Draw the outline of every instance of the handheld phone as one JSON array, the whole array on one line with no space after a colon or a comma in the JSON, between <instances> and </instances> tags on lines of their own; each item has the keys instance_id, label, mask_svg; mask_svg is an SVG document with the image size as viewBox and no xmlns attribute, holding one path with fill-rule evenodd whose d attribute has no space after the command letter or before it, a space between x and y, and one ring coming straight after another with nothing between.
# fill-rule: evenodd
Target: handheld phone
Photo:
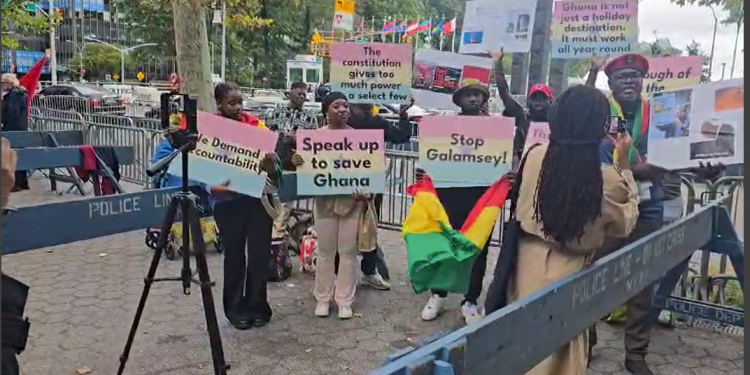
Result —
<instances>
[{"instance_id":1,"label":"handheld phone","mask_svg":"<svg viewBox=\"0 0 750 375\"><path fill-rule=\"evenodd\" d=\"M607 129L607 134L614 135L626 132L626 124L625 120L618 116L611 116Z\"/></svg>"}]
</instances>

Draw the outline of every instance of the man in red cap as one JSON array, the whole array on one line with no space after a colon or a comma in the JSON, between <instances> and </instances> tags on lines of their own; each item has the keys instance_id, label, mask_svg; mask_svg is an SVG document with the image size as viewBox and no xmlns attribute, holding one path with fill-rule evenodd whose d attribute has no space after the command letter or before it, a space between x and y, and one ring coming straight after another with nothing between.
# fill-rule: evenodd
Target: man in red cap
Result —
<instances>
[{"instance_id":1,"label":"man in red cap","mask_svg":"<svg viewBox=\"0 0 750 375\"><path fill-rule=\"evenodd\" d=\"M595 88L596 78L602 67L609 80L611 115L627 123L626 128L633 138L633 145L630 154L632 172L637 183L640 201L638 222L630 237L623 241L610 244L596 253L598 258L603 257L660 229L664 223L664 201L673 197L672 188L676 177L676 195L680 194L680 176L647 162L649 119L650 115L648 100L642 97L644 76L649 72L649 61L639 54L625 54L614 59L605 65L606 58L593 57L589 74L586 84ZM645 360L652 332L657 321L659 311L652 307L654 288L649 286L626 302L627 310L625 325L626 370L636 375L654 375ZM613 164L614 143L606 138L602 144L601 153L602 163ZM723 166L713 167L709 165L691 171L707 179L715 177ZM596 345L596 331L594 326L591 330L590 346ZM665 184L669 185L670 195L665 189Z\"/></svg>"},{"instance_id":2,"label":"man in red cap","mask_svg":"<svg viewBox=\"0 0 750 375\"><path fill-rule=\"evenodd\" d=\"M499 52L491 52L490 55L495 63L495 78L498 89L498 93L503 103L504 107L503 116L515 118L515 123L516 129L513 147L514 159L514 163L520 161L522 156L530 122L548 122L547 117L552 100L552 91L549 86L539 83L532 86L529 90L525 108L518 103L510 94L507 81L505 80L504 69L502 62L503 54L502 50Z\"/></svg>"}]
</instances>

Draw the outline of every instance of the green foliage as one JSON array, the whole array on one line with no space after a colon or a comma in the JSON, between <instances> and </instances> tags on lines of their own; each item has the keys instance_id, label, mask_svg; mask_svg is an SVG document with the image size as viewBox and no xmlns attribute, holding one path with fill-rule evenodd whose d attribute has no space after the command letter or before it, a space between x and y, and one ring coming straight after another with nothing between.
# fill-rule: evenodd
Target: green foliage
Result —
<instances>
[{"instance_id":1,"label":"green foliage","mask_svg":"<svg viewBox=\"0 0 750 375\"><path fill-rule=\"evenodd\" d=\"M108 74L120 74L121 66L121 56L120 52L108 46L97 43L87 43L82 50L82 54L75 55L68 65L76 69L81 66L89 72L89 76L101 78ZM130 57L126 54L126 71L131 72L134 70L134 63Z\"/></svg>"},{"instance_id":2,"label":"green foliage","mask_svg":"<svg viewBox=\"0 0 750 375\"><path fill-rule=\"evenodd\" d=\"M694 40L685 48L685 54L688 56L700 56L703 61L703 69L700 82L702 83L710 81L709 73L710 69L710 59L707 55L702 49L701 44Z\"/></svg>"},{"instance_id":3,"label":"green foliage","mask_svg":"<svg viewBox=\"0 0 750 375\"><path fill-rule=\"evenodd\" d=\"M37 16L30 13L26 10L26 1L18 0L3 1L1 22L2 26L2 36L1 40L2 48L11 50L18 49L18 37L23 36L28 36L43 33L49 30L49 20L41 15Z\"/></svg>"}]
</instances>

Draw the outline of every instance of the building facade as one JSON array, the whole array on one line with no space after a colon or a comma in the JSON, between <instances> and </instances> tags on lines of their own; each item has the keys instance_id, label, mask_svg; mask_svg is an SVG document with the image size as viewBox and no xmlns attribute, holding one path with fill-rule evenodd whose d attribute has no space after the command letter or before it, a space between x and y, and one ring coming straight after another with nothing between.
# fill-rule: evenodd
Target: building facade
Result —
<instances>
[{"instance_id":1,"label":"building facade","mask_svg":"<svg viewBox=\"0 0 750 375\"><path fill-rule=\"evenodd\" d=\"M50 1L37 1L37 15L42 17L44 13L59 12L61 20L56 29L56 54L59 79L78 80L82 67L84 72L88 69L80 64L74 65L74 57L82 55L85 45L99 41L123 48L145 42L129 34L114 4L116 0L56 0L52 3L55 9L50 10ZM23 74L50 49L50 34L20 37L20 48L16 51L2 51L2 71L6 72L14 68L16 73ZM171 70L167 62L135 63L136 67L129 67L134 71L127 71L128 79L134 79L138 71L144 71L150 80L159 79L167 79ZM103 79L107 76L118 76L119 70L111 72L96 72L101 76L90 77L86 74L87 79ZM41 79L49 79L49 69Z\"/></svg>"}]
</instances>

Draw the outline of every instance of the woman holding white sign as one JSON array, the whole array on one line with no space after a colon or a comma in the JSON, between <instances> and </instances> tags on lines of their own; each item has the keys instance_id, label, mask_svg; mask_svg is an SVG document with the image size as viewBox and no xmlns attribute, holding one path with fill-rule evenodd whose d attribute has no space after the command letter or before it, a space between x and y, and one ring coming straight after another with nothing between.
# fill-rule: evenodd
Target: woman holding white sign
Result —
<instances>
[{"instance_id":1,"label":"woman holding white sign","mask_svg":"<svg viewBox=\"0 0 750 375\"><path fill-rule=\"evenodd\" d=\"M353 317L352 305L355 297L358 274L358 240L360 220L367 206L368 195L356 194L352 196L323 196L315 198L314 212L319 251L316 264L314 295L317 301L315 316L326 317L330 315L330 302L335 301L338 307L338 318L349 319ZM345 95L339 92L332 92L323 99L322 108L327 124L320 130L342 130L353 129L346 123L350 116L349 104ZM298 168L305 162L299 154L293 154L292 161ZM335 258L339 256L338 275L335 270Z\"/></svg>"}]
</instances>

